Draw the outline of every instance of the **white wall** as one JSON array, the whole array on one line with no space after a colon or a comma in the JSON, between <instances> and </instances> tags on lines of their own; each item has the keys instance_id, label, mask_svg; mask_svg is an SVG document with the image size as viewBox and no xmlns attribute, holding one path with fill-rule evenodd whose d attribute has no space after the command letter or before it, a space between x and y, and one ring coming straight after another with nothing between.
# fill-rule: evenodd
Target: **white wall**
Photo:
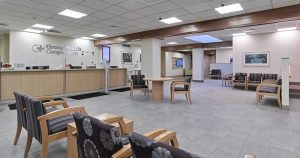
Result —
<instances>
[{"instance_id":1,"label":"white wall","mask_svg":"<svg viewBox=\"0 0 300 158\"><path fill-rule=\"evenodd\" d=\"M216 52L216 63L230 63L230 58L234 57L233 56L233 49L231 48L227 48L229 49L217 49Z\"/></svg>"},{"instance_id":2,"label":"white wall","mask_svg":"<svg viewBox=\"0 0 300 158\"><path fill-rule=\"evenodd\" d=\"M265 34L255 35L237 36L233 38L234 65L234 72L244 72L251 73L249 72L272 73L276 73L280 75L281 71L281 57L290 57L291 75L291 82L300 82L300 72L299 74L300 66L300 61L299 63L300 55L300 31L298 30L296 31L292 31L280 32ZM270 51L270 66L266 67L247 67L243 66L243 52L251 52L253 51Z\"/></svg>"},{"instance_id":3,"label":"white wall","mask_svg":"<svg viewBox=\"0 0 300 158\"><path fill-rule=\"evenodd\" d=\"M77 39L59 36L45 35L41 34L29 33L25 32L11 31L10 34L10 40L9 45L10 51L9 56L9 60L11 64L18 63L23 63L27 66L42 65L49 65L51 69L61 68L65 66L65 64L71 64L75 66L79 66L83 63L82 67L94 65L91 63L96 63L97 68L101 66L102 57L100 53L100 49L94 46L94 42L89 40ZM53 54L49 54L45 52L34 52L32 49L33 45L40 45L44 46L48 44L55 46L72 47L80 47L81 51L75 51L79 54L75 55L65 55L61 54L59 55Z\"/></svg>"},{"instance_id":4,"label":"white wall","mask_svg":"<svg viewBox=\"0 0 300 158\"><path fill-rule=\"evenodd\" d=\"M188 68L192 67L191 66L191 61L190 56L188 56L182 53L174 52L166 52L165 55L165 68L166 76L178 76L183 75L183 69ZM173 69L172 66L172 59L173 57L178 58L183 58L183 68L179 68Z\"/></svg>"}]
</instances>

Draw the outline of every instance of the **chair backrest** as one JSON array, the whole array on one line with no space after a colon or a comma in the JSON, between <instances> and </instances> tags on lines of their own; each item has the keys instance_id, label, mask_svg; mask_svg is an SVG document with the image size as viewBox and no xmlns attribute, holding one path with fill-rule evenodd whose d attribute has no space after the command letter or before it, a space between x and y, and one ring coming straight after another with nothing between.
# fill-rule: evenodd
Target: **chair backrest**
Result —
<instances>
[{"instance_id":1,"label":"chair backrest","mask_svg":"<svg viewBox=\"0 0 300 158\"><path fill-rule=\"evenodd\" d=\"M133 80L133 85L145 85L145 81L143 80L145 77L145 75L131 75L131 79Z\"/></svg>"},{"instance_id":2,"label":"chair backrest","mask_svg":"<svg viewBox=\"0 0 300 158\"><path fill-rule=\"evenodd\" d=\"M212 75L221 75L221 70L219 69L212 69L211 72Z\"/></svg>"},{"instance_id":3,"label":"chair backrest","mask_svg":"<svg viewBox=\"0 0 300 158\"><path fill-rule=\"evenodd\" d=\"M185 80L185 82L191 83L192 79L191 77L186 77ZM189 89L189 85L184 85L185 90L188 90Z\"/></svg>"},{"instance_id":4,"label":"chair backrest","mask_svg":"<svg viewBox=\"0 0 300 158\"><path fill-rule=\"evenodd\" d=\"M29 96L25 96L25 100L27 109L28 119L27 117L28 123L28 131L35 139L41 143L42 143L42 137L40 125L39 121L37 118L40 116L47 114L47 113L46 109L41 101Z\"/></svg>"},{"instance_id":5,"label":"chair backrest","mask_svg":"<svg viewBox=\"0 0 300 158\"><path fill-rule=\"evenodd\" d=\"M235 80L244 81L245 81L245 79L247 75L247 73L235 73Z\"/></svg>"},{"instance_id":6,"label":"chair backrest","mask_svg":"<svg viewBox=\"0 0 300 158\"><path fill-rule=\"evenodd\" d=\"M201 157L192 154L180 149L172 147L172 146L155 141L137 133L133 133L129 136L129 140L131 145L132 153L134 158L182 158L199 158Z\"/></svg>"},{"instance_id":7,"label":"chair backrest","mask_svg":"<svg viewBox=\"0 0 300 158\"><path fill-rule=\"evenodd\" d=\"M18 92L13 92L14 96L15 96L16 104L17 116L17 120L19 125L22 125L23 128L27 129L27 125L26 110L25 112L26 107L24 95Z\"/></svg>"},{"instance_id":8,"label":"chair backrest","mask_svg":"<svg viewBox=\"0 0 300 158\"><path fill-rule=\"evenodd\" d=\"M78 140L77 138L78 146L78 153L79 157L84 158L96 158L98 157L103 158L111 158L113 154L120 150L123 146L122 140L116 127L111 125L105 124L101 122L97 119L90 116L84 115L80 113L74 113L73 116L76 124L77 130L77 134Z\"/></svg>"},{"instance_id":9,"label":"chair backrest","mask_svg":"<svg viewBox=\"0 0 300 158\"><path fill-rule=\"evenodd\" d=\"M276 74L263 74L263 80L269 79L273 80L277 80L278 75Z\"/></svg>"},{"instance_id":10,"label":"chair backrest","mask_svg":"<svg viewBox=\"0 0 300 158\"><path fill-rule=\"evenodd\" d=\"M262 75L261 73L250 73L249 76L249 80L252 81L261 81Z\"/></svg>"}]
</instances>

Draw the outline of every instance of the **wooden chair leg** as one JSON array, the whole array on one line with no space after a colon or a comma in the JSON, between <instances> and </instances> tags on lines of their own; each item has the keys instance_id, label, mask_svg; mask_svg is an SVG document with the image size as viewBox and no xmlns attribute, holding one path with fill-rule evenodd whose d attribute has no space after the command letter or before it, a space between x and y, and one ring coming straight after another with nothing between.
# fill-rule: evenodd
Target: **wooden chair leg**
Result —
<instances>
[{"instance_id":1,"label":"wooden chair leg","mask_svg":"<svg viewBox=\"0 0 300 158\"><path fill-rule=\"evenodd\" d=\"M41 158L47 158L48 154L48 141L46 140L44 141L43 139L42 145L41 154Z\"/></svg>"},{"instance_id":2,"label":"wooden chair leg","mask_svg":"<svg viewBox=\"0 0 300 158\"><path fill-rule=\"evenodd\" d=\"M173 91L172 93L171 102L174 103L174 97L175 93Z\"/></svg>"},{"instance_id":3,"label":"wooden chair leg","mask_svg":"<svg viewBox=\"0 0 300 158\"><path fill-rule=\"evenodd\" d=\"M259 104L260 95L258 94L256 94L256 99L257 107Z\"/></svg>"},{"instance_id":4,"label":"wooden chair leg","mask_svg":"<svg viewBox=\"0 0 300 158\"><path fill-rule=\"evenodd\" d=\"M14 141L14 145L16 145L19 139L21 133L22 127L22 125L18 124L17 125L16 133Z\"/></svg>"},{"instance_id":5,"label":"wooden chair leg","mask_svg":"<svg viewBox=\"0 0 300 158\"><path fill-rule=\"evenodd\" d=\"M190 92L188 93L189 99L190 104L192 104L191 93Z\"/></svg>"},{"instance_id":6,"label":"wooden chair leg","mask_svg":"<svg viewBox=\"0 0 300 158\"><path fill-rule=\"evenodd\" d=\"M189 94L185 93L186 100L188 101L189 99L188 100L188 95Z\"/></svg>"},{"instance_id":7,"label":"wooden chair leg","mask_svg":"<svg viewBox=\"0 0 300 158\"><path fill-rule=\"evenodd\" d=\"M32 141L32 136L29 132L27 135L27 140L25 149L24 154L24 158L27 158L28 156L29 151L31 147Z\"/></svg>"},{"instance_id":8,"label":"wooden chair leg","mask_svg":"<svg viewBox=\"0 0 300 158\"><path fill-rule=\"evenodd\" d=\"M277 98L278 103L280 108L282 109L282 105L281 100L279 95Z\"/></svg>"},{"instance_id":9,"label":"wooden chair leg","mask_svg":"<svg viewBox=\"0 0 300 158\"><path fill-rule=\"evenodd\" d=\"M133 89L131 89L130 94L132 100L133 98Z\"/></svg>"}]
</instances>

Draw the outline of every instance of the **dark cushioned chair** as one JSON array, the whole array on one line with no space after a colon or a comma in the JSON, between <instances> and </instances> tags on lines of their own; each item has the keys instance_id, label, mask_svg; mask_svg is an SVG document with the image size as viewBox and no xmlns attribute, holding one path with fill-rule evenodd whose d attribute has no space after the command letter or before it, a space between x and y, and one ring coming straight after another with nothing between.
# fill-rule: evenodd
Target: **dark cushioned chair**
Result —
<instances>
[{"instance_id":1,"label":"dark cushioned chair","mask_svg":"<svg viewBox=\"0 0 300 158\"><path fill-rule=\"evenodd\" d=\"M176 148L173 147L167 144L162 143L152 139L150 139L142 135L136 133L133 133L129 136L129 140L131 145L132 153L134 158L200 158L200 157L180 149Z\"/></svg>"},{"instance_id":2,"label":"dark cushioned chair","mask_svg":"<svg viewBox=\"0 0 300 158\"><path fill-rule=\"evenodd\" d=\"M266 80L261 83L257 86L256 93L256 101L258 106L264 96L273 96L277 98L277 101L280 108L282 108L281 97L281 79L277 80L279 81Z\"/></svg>"},{"instance_id":3,"label":"dark cushioned chair","mask_svg":"<svg viewBox=\"0 0 300 158\"><path fill-rule=\"evenodd\" d=\"M247 87L247 73L235 73L235 74L232 78L232 89L236 86L244 86L246 91Z\"/></svg>"},{"instance_id":4,"label":"dark cushioned chair","mask_svg":"<svg viewBox=\"0 0 300 158\"><path fill-rule=\"evenodd\" d=\"M264 74L261 73L250 73L247 79L247 91L250 85L251 86L256 86L261 83L262 79L262 75Z\"/></svg>"},{"instance_id":5,"label":"dark cushioned chair","mask_svg":"<svg viewBox=\"0 0 300 158\"><path fill-rule=\"evenodd\" d=\"M276 74L263 74L262 76L262 80L273 80L277 81L278 77L278 75Z\"/></svg>"},{"instance_id":6,"label":"dark cushioned chair","mask_svg":"<svg viewBox=\"0 0 300 158\"><path fill-rule=\"evenodd\" d=\"M148 96L149 96L148 83L149 82L142 80L146 77L143 75L131 75L131 86L130 95L133 100L133 91L136 89L144 90L144 91L145 96L147 92Z\"/></svg>"},{"instance_id":7,"label":"dark cushioned chair","mask_svg":"<svg viewBox=\"0 0 300 158\"><path fill-rule=\"evenodd\" d=\"M27 112L27 121L28 133L27 142L25 150L24 157L27 157L32 143L32 138L35 138L38 142L42 144L41 153L41 158L46 158L48 154L48 143L52 142L59 139L66 138L67 136L67 123L74 122L73 118L71 114L75 112L85 112L84 107L73 107L69 108L65 101L56 101L44 103L42 101L32 97L23 95L26 104ZM59 105L63 105L65 109L61 109L55 108ZM54 108L47 109L47 107L54 107Z\"/></svg>"},{"instance_id":8,"label":"dark cushioned chair","mask_svg":"<svg viewBox=\"0 0 300 158\"><path fill-rule=\"evenodd\" d=\"M233 74L226 74L228 75L223 75L222 78L222 88L224 86L231 85L231 81L232 81Z\"/></svg>"},{"instance_id":9,"label":"dark cushioned chair","mask_svg":"<svg viewBox=\"0 0 300 158\"><path fill-rule=\"evenodd\" d=\"M187 77L186 79L185 77L185 81L172 81L171 85L170 96L171 102L174 102L174 95L177 93L185 94L186 98L190 103L191 104L192 104L191 95L191 82L192 78L191 77Z\"/></svg>"},{"instance_id":10,"label":"dark cushioned chair","mask_svg":"<svg viewBox=\"0 0 300 158\"><path fill-rule=\"evenodd\" d=\"M211 70L209 75L210 79L221 79L222 77L222 73L220 69L213 69Z\"/></svg>"}]
</instances>

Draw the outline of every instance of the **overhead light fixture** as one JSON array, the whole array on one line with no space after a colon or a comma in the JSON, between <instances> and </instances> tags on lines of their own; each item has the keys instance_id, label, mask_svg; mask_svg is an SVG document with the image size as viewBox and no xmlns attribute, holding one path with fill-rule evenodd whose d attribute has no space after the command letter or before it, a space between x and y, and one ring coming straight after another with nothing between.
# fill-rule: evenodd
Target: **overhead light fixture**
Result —
<instances>
[{"instance_id":1,"label":"overhead light fixture","mask_svg":"<svg viewBox=\"0 0 300 158\"><path fill-rule=\"evenodd\" d=\"M214 9L219 12L221 14L225 14L233 12L241 11L244 10L240 4L238 3L234 4L225 6L223 5L220 7Z\"/></svg>"},{"instance_id":2,"label":"overhead light fixture","mask_svg":"<svg viewBox=\"0 0 300 158\"><path fill-rule=\"evenodd\" d=\"M33 29L27 28L29 29L25 29L24 31L34 33L42 33L44 31L41 30Z\"/></svg>"},{"instance_id":3,"label":"overhead light fixture","mask_svg":"<svg viewBox=\"0 0 300 158\"><path fill-rule=\"evenodd\" d=\"M289 31L296 30L298 28L296 27L289 27L287 28L278 28L277 31L280 32L285 31Z\"/></svg>"},{"instance_id":4,"label":"overhead light fixture","mask_svg":"<svg viewBox=\"0 0 300 158\"><path fill-rule=\"evenodd\" d=\"M232 34L232 36L245 36L247 34L245 33L234 33L236 34Z\"/></svg>"},{"instance_id":5,"label":"overhead light fixture","mask_svg":"<svg viewBox=\"0 0 300 158\"><path fill-rule=\"evenodd\" d=\"M87 15L88 14L86 14L79 12L67 9L57 14L61 15L66 16L74 18L81 18Z\"/></svg>"},{"instance_id":6,"label":"overhead light fixture","mask_svg":"<svg viewBox=\"0 0 300 158\"><path fill-rule=\"evenodd\" d=\"M222 42L222 40L217 38L210 35L194 35L185 37L184 38L198 42L203 43L209 43Z\"/></svg>"},{"instance_id":7,"label":"overhead light fixture","mask_svg":"<svg viewBox=\"0 0 300 158\"><path fill-rule=\"evenodd\" d=\"M175 17L171 17L171 18L162 19L158 20L160 21L167 24L172 24L181 22L183 21Z\"/></svg>"},{"instance_id":8,"label":"overhead light fixture","mask_svg":"<svg viewBox=\"0 0 300 158\"><path fill-rule=\"evenodd\" d=\"M97 37L106 37L108 35L100 34L96 33L98 34L94 34L90 36Z\"/></svg>"},{"instance_id":9,"label":"overhead light fixture","mask_svg":"<svg viewBox=\"0 0 300 158\"><path fill-rule=\"evenodd\" d=\"M179 43L175 42L169 42L166 44L171 45L175 45Z\"/></svg>"},{"instance_id":10,"label":"overhead light fixture","mask_svg":"<svg viewBox=\"0 0 300 158\"><path fill-rule=\"evenodd\" d=\"M93 38L87 37L80 37L80 39L89 40L95 40Z\"/></svg>"},{"instance_id":11,"label":"overhead light fixture","mask_svg":"<svg viewBox=\"0 0 300 158\"><path fill-rule=\"evenodd\" d=\"M55 27L51 26L40 24L36 24L31 27L38 28L47 29L51 29Z\"/></svg>"}]
</instances>

